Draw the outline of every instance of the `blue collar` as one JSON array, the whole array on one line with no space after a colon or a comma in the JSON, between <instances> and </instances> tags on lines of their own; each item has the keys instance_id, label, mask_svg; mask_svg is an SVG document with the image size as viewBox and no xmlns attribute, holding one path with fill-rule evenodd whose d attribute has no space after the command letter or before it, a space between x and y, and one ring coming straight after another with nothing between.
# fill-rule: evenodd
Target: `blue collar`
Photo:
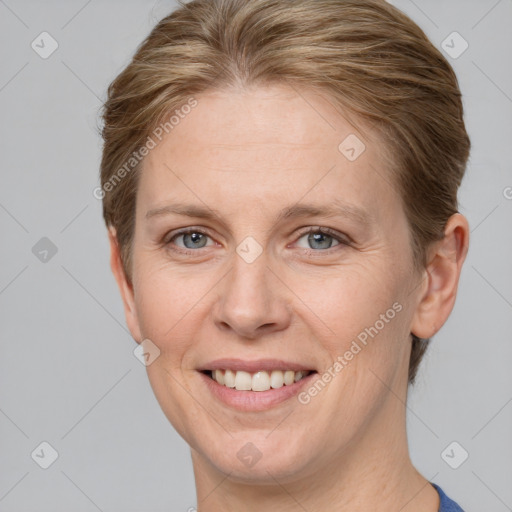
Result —
<instances>
[{"instance_id":1,"label":"blue collar","mask_svg":"<svg viewBox=\"0 0 512 512\"><path fill-rule=\"evenodd\" d=\"M440 503L439 512L464 512L462 508L448 497L439 486L431 482L431 484L437 491L440 497Z\"/></svg>"}]
</instances>

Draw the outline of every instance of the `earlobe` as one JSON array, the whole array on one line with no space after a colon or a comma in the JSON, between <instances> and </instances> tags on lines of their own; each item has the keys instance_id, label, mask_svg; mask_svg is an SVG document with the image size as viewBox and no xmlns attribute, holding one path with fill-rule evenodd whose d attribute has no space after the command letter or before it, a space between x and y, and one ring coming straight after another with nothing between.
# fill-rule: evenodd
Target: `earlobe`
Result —
<instances>
[{"instance_id":1,"label":"earlobe","mask_svg":"<svg viewBox=\"0 0 512 512\"><path fill-rule=\"evenodd\" d=\"M111 226L108 230L109 241L110 245L110 266L119 288L123 302L126 321L133 338L139 344L142 340L139 323L135 306L133 286L126 277L122 263L121 254L116 234L115 228Z\"/></svg>"},{"instance_id":2,"label":"earlobe","mask_svg":"<svg viewBox=\"0 0 512 512\"><path fill-rule=\"evenodd\" d=\"M455 302L461 269L467 254L469 242L469 227L466 218L458 213L451 216L445 227L444 238L435 244L431 250L428 264L423 278L426 282L421 291L411 327L411 333L421 338L430 338L439 330L446 321L452 310Z\"/></svg>"}]
</instances>

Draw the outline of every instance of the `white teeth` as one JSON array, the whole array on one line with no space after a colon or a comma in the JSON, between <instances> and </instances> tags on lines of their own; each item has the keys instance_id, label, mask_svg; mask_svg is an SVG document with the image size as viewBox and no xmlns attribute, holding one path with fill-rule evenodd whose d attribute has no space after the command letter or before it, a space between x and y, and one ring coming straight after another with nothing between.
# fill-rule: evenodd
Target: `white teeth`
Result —
<instances>
[{"instance_id":1,"label":"white teeth","mask_svg":"<svg viewBox=\"0 0 512 512\"><path fill-rule=\"evenodd\" d=\"M305 371L299 371L295 372L290 370L285 371L275 370L270 373L266 371L259 371L252 374L245 371L237 371L217 369L211 372L211 377L219 384L230 388L234 388L239 391L265 391L279 388L285 385L289 386L307 376L311 372Z\"/></svg>"},{"instance_id":2,"label":"white teeth","mask_svg":"<svg viewBox=\"0 0 512 512\"><path fill-rule=\"evenodd\" d=\"M283 372L278 370L274 370L271 374L270 379L270 386L275 389L278 388L282 387L284 384L284 377Z\"/></svg>"},{"instance_id":3,"label":"white teeth","mask_svg":"<svg viewBox=\"0 0 512 512\"><path fill-rule=\"evenodd\" d=\"M229 370L224 371L224 385L230 388L234 388L235 386L235 373ZM223 371L221 370L217 370L221 372ZM220 385L220 383L218 380L217 383L218 381Z\"/></svg>"},{"instance_id":4,"label":"white teeth","mask_svg":"<svg viewBox=\"0 0 512 512\"><path fill-rule=\"evenodd\" d=\"M251 385L253 391L266 391L270 389L270 378L268 372L264 371L256 372L252 377L252 387Z\"/></svg>"},{"instance_id":5,"label":"white teeth","mask_svg":"<svg viewBox=\"0 0 512 512\"><path fill-rule=\"evenodd\" d=\"M235 388L238 390L251 390L252 381L251 374L247 372L243 371L238 371L236 372L235 381Z\"/></svg>"},{"instance_id":6,"label":"white teeth","mask_svg":"<svg viewBox=\"0 0 512 512\"><path fill-rule=\"evenodd\" d=\"M220 384L224 385L224 375L222 371L220 370L215 370L214 373L214 379Z\"/></svg>"},{"instance_id":7,"label":"white teeth","mask_svg":"<svg viewBox=\"0 0 512 512\"><path fill-rule=\"evenodd\" d=\"M295 372L291 371L285 371L284 374L284 383L285 385L289 385L293 384L294 380Z\"/></svg>"}]
</instances>

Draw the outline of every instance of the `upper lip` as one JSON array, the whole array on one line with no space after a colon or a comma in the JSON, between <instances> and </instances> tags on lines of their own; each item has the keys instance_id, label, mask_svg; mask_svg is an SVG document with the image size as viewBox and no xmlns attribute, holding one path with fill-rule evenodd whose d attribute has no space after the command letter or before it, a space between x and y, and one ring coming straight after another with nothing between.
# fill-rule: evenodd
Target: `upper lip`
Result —
<instances>
[{"instance_id":1,"label":"upper lip","mask_svg":"<svg viewBox=\"0 0 512 512\"><path fill-rule=\"evenodd\" d=\"M236 358L225 358L221 359L218 359L205 364L199 371L212 370L220 370L245 371L251 373L259 371L287 370L298 371L314 371L311 366L301 364L277 359L272 359L244 360Z\"/></svg>"}]
</instances>

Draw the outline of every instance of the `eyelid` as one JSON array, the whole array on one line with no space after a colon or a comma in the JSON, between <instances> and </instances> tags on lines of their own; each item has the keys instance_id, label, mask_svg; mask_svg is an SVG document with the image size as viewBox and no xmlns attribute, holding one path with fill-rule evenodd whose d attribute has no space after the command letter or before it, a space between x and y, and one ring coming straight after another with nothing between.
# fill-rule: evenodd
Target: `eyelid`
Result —
<instances>
[{"instance_id":1,"label":"eyelid","mask_svg":"<svg viewBox=\"0 0 512 512\"><path fill-rule=\"evenodd\" d=\"M302 238L304 235L312 233L317 233L319 232L328 235L337 240L341 244L349 245L353 242L348 235L345 235L331 228L320 226L310 226L299 232L298 239ZM327 252L328 250L319 251L311 249L312 251L319 252Z\"/></svg>"},{"instance_id":2,"label":"eyelid","mask_svg":"<svg viewBox=\"0 0 512 512\"><path fill-rule=\"evenodd\" d=\"M205 228L197 226L187 226L189 227L175 229L167 233L163 238L164 243L169 243L173 239L181 235L187 234L195 232L211 236L210 231Z\"/></svg>"},{"instance_id":3,"label":"eyelid","mask_svg":"<svg viewBox=\"0 0 512 512\"><path fill-rule=\"evenodd\" d=\"M200 227L196 227L192 226L190 227L182 228L177 230L173 230L165 235L162 242L164 246L171 245L172 240L180 236L192 233L199 233L204 235L208 237L213 241L214 239L212 235L207 228ZM178 252L183 251L197 251L197 249L189 249L176 246L172 249Z\"/></svg>"}]
</instances>

